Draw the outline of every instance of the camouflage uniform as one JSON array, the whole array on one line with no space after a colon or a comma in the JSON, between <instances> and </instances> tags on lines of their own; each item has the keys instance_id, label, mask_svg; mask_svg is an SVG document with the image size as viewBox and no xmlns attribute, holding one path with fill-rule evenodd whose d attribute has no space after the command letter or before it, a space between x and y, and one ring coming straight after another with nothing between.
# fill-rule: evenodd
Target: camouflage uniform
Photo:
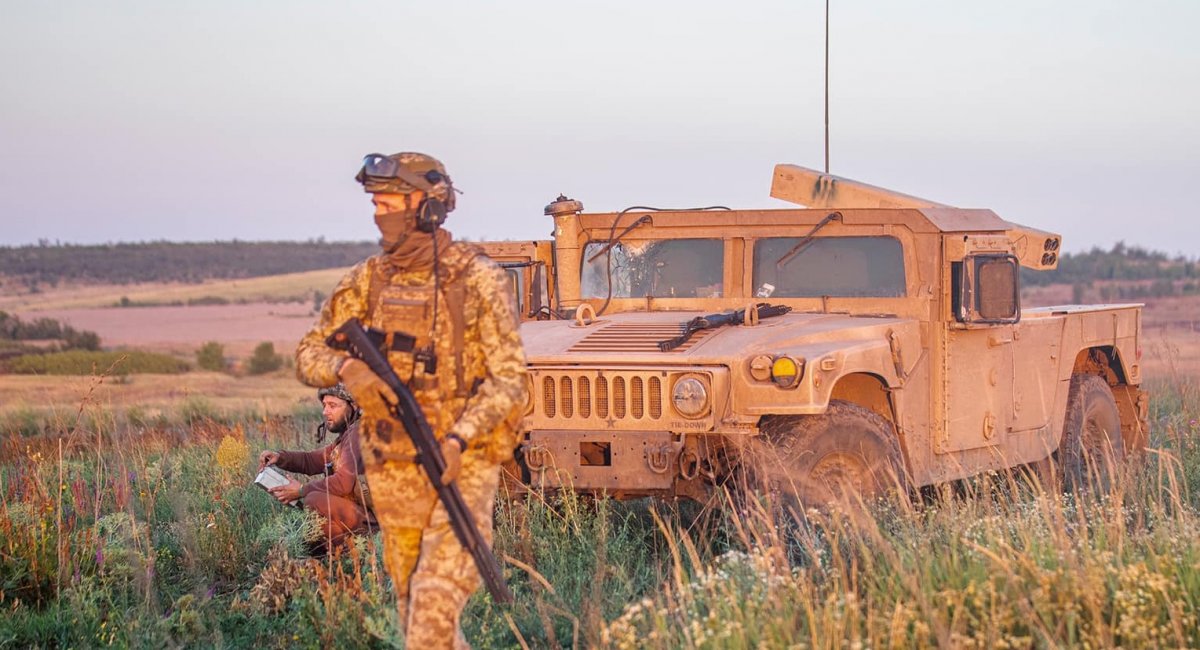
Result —
<instances>
[{"instance_id":1,"label":"camouflage uniform","mask_svg":"<svg viewBox=\"0 0 1200 650\"><path fill-rule=\"evenodd\" d=\"M438 253L440 291L434 291L433 272L398 269L387 252L359 263L341 281L324 307L319 321L301 341L296 358L299 377L312 386L330 385L338 381L337 372L346 355L325 346L325 339L346 320L355 316L373 328L416 335L415 350L433 342L437 357L436 373L426 374L411 352L388 352L388 358L398 375L409 384L439 441L454 433L467 443L458 484L486 540L491 541L494 500L499 478L499 464L511 456L516 443L516 425L527 396L525 360L517 329L518 315L505 272L471 246L455 241ZM414 446L399 424L382 413L363 412L362 446L377 519L384 534L385 561L394 583L408 648L466 647L459 626L460 611L481 580L472 559L454 535L430 481L414 459ZM438 317L432 318L435 300Z\"/></svg>"}]
</instances>

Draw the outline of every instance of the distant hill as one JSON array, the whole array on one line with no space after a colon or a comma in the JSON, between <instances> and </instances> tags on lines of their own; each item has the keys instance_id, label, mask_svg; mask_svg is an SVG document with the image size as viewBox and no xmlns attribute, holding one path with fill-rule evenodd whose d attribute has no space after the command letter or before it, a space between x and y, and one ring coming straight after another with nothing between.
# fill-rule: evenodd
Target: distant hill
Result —
<instances>
[{"instance_id":1,"label":"distant hill","mask_svg":"<svg viewBox=\"0 0 1200 650\"><path fill-rule=\"evenodd\" d=\"M250 278L349 266L378 251L378 244L371 242L328 242L320 239L303 242L249 242L234 240L228 241L176 243L164 241L97 245L47 244L0 248L0 277L35 290L42 287L54 287L61 283L126 284L144 282L200 282L205 280Z\"/></svg>"}]
</instances>

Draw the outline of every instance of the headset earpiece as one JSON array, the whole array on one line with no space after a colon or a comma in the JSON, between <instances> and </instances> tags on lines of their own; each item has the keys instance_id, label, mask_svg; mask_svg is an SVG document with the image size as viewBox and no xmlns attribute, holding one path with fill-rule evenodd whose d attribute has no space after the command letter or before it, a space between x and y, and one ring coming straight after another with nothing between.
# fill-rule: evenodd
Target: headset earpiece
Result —
<instances>
[{"instance_id":1,"label":"headset earpiece","mask_svg":"<svg viewBox=\"0 0 1200 650\"><path fill-rule=\"evenodd\" d=\"M445 203L441 200L435 197L427 197L423 199L418 207L416 221L416 227L420 232L429 233L433 233L440 225L444 223L447 217L447 211Z\"/></svg>"}]
</instances>

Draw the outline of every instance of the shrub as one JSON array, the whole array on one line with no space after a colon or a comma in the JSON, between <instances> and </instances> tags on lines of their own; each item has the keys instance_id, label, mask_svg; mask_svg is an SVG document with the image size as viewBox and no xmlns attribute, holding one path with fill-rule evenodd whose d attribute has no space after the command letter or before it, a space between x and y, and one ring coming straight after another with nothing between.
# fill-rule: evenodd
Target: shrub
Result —
<instances>
[{"instance_id":1,"label":"shrub","mask_svg":"<svg viewBox=\"0 0 1200 650\"><path fill-rule=\"evenodd\" d=\"M42 317L32 321L26 321L0 310L0 340L9 341L34 340L60 340L59 349L70 349L99 350L100 344L99 336L95 332L77 330L56 320Z\"/></svg>"},{"instance_id":2,"label":"shrub","mask_svg":"<svg viewBox=\"0 0 1200 650\"><path fill-rule=\"evenodd\" d=\"M196 361L199 369L213 371L224 371L228 368L224 355L224 350L223 345L215 341L209 341L202 345L196 352Z\"/></svg>"},{"instance_id":3,"label":"shrub","mask_svg":"<svg viewBox=\"0 0 1200 650\"><path fill-rule=\"evenodd\" d=\"M282 356L276 353L273 343L269 342L263 342L256 347L248 363L248 374L255 375L263 374L280 369L283 364L283 360Z\"/></svg>"},{"instance_id":4,"label":"shrub","mask_svg":"<svg viewBox=\"0 0 1200 650\"><path fill-rule=\"evenodd\" d=\"M205 398L200 396L190 396L184 400L179 410L179 414L184 423L188 425L192 425L207 420L216 420L218 414L215 408L211 402Z\"/></svg>"}]
</instances>

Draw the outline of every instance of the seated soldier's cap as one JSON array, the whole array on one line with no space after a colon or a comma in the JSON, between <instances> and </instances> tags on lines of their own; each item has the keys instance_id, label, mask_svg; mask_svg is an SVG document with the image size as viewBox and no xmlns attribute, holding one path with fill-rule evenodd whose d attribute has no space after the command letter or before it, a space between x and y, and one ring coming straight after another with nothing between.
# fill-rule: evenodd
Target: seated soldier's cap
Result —
<instances>
[{"instance_id":1,"label":"seated soldier's cap","mask_svg":"<svg viewBox=\"0 0 1200 650\"><path fill-rule=\"evenodd\" d=\"M332 395L352 405L356 404L353 398L343 384L339 382L333 386L325 387L319 389L317 395L319 401L323 401L323 397Z\"/></svg>"},{"instance_id":2,"label":"seated soldier's cap","mask_svg":"<svg viewBox=\"0 0 1200 650\"><path fill-rule=\"evenodd\" d=\"M439 199L445 204L448 211L453 209L455 192L450 178L441 162L429 155L413 152L403 152L389 155L374 153L365 156L355 179L362 184L366 193L388 193L407 194L418 190Z\"/></svg>"}]
</instances>

